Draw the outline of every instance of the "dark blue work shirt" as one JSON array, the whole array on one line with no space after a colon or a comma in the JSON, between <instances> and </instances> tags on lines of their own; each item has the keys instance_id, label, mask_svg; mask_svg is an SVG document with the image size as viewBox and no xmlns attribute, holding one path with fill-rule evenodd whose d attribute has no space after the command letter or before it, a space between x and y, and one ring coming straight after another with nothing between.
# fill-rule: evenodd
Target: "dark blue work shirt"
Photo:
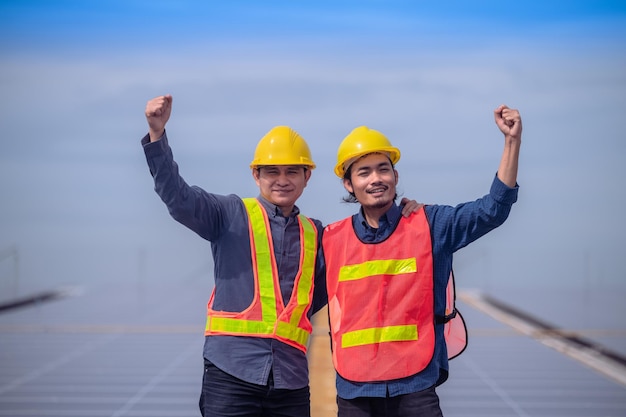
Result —
<instances>
[{"instance_id":1,"label":"dark blue work shirt","mask_svg":"<svg viewBox=\"0 0 626 417\"><path fill-rule=\"evenodd\" d=\"M430 229L433 248L433 268L435 287L435 314L443 316L445 312L447 282L452 268L453 253L504 223L510 212L512 205L517 199L518 187L510 188L500 181L496 176L491 186L490 193L475 201L461 204L456 206L430 205L424 207ZM435 328L435 349L433 358L424 370L415 375L395 380L371 383L360 383L347 380L338 375L336 383L338 396L345 399L351 399L359 397L378 397L395 396L417 392L445 382L448 376L448 360L443 332L444 324L437 324ZM361 210L351 218L355 232L362 242L377 243L386 239L395 229L401 217L401 208L394 204L379 220L379 227L375 229L369 226Z\"/></svg>"},{"instance_id":2,"label":"dark blue work shirt","mask_svg":"<svg viewBox=\"0 0 626 417\"><path fill-rule=\"evenodd\" d=\"M247 212L241 198L236 195L221 195L209 193L199 187L188 185L180 175L165 133L161 140L151 143L146 135L142 140L147 161L155 183L155 190L166 205L172 217L210 242L214 265L215 292L213 306L214 310L241 312L251 305L254 295L254 282ZM308 385L308 368L306 355L300 350L271 338L218 335L205 337L204 357L226 373L248 382L261 385L267 384L271 371L275 389L298 389ZM288 217L283 216L281 209L259 196L258 199L267 212L275 253L281 292L284 305L289 302L300 261L300 232L297 217L299 210L296 206ZM324 261L321 252L322 223L314 219L318 231L319 245L314 283L314 301L308 312L309 318L327 303Z\"/></svg>"}]
</instances>

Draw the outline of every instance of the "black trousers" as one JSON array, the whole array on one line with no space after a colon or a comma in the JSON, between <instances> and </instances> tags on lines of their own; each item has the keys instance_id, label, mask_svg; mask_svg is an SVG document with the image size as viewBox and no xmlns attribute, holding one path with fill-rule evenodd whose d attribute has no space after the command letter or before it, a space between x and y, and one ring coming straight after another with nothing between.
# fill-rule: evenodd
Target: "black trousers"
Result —
<instances>
[{"instance_id":1,"label":"black trousers","mask_svg":"<svg viewBox=\"0 0 626 417\"><path fill-rule=\"evenodd\" d=\"M369 397L362 397L348 400L337 397L338 411L338 417L443 417L439 403L439 399L434 387L432 387L426 390L414 393L385 398Z\"/></svg>"},{"instance_id":2,"label":"black trousers","mask_svg":"<svg viewBox=\"0 0 626 417\"><path fill-rule=\"evenodd\" d=\"M249 383L238 379L222 371L210 362L205 360L205 368L202 391L199 404L202 417L310 417L310 396L309 387L293 390L274 388L271 376L268 384L264 386Z\"/></svg>"}]
</instances>

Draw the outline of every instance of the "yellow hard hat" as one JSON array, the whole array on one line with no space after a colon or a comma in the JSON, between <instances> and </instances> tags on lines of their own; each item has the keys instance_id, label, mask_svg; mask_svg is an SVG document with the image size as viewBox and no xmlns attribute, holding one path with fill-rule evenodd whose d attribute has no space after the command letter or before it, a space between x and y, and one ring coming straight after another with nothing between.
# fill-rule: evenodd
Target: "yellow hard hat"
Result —
<instances>
[{"instance_id":1,"label":"yellow hard hat","mask_svg":"<svg viewBox=\"0 0 626 417\"><path fill-rule=\"evenodd\" d=\"M361 126L354 129L341 143L338 149L337 156L337 163L334 169L335 174L339 177L343 178L347 169L358 158L367 154L379 152L387 154L394 166L400 158L400 150L392 145L385 135L366 126Z\"/></svg>"},{"instance_id":2,"label":"yellow hard hat","mask_svg":"<svg viewBox=\"0 0 626 417\"><path fill-rule=\"evenodd\" d=\"M269 131L258 143L255 151L253 160L250 165L251 168L267 165L303 165L311 169L315 168L308 145L298 132L287 126L276 126Z\"/></svg>"}]
</instances>

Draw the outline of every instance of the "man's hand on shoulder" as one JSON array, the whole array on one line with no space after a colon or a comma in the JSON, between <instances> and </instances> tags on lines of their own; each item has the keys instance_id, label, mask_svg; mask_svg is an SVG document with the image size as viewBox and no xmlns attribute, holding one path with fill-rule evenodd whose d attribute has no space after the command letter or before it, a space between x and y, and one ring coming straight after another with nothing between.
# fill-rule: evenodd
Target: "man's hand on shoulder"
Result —
<instances>
[{"instance_id":1,"label":"man's hand on shoulder","mask_svg":"<svg viewBox=\"0 0 626 417\"><path fill-rule=\"evenodd\" d=\"M418 211L425 205L414 200L409 200L408 198L404 197L402 199L400 204L402 209L402 214L404 217L408 217L413 213Z\"/></svg>"}]
</instances>

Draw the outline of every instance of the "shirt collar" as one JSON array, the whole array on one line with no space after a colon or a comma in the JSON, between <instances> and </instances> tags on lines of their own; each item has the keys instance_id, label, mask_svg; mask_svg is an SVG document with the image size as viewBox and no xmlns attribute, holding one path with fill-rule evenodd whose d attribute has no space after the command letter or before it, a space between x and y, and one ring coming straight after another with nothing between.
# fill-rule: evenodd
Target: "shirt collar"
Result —
<instances>
[{"instance_id":1,"label":"shirt collar","mask_svg":"<svg viewBox=\"0 0 626 417\"><path fill-rule=\"evenodd\" d=\"M279 216L283 217L282 209L278 206L272 203L260 195L257 198L265 209L267 213L273 217ZM295 204L293 209L289 216L290 217L295 217L300 214L299 208Z\"/></svg>"},{"instance_id":2,"label":"shirt collar","mask_svg":"<svg viewBox=\"0 0 626 417\"><path fill-rule=\"evenodd\" d=\"M400 218L401 214L401 208L394 202L387 212L384 213L379 219L379 226L377 229L370 226L367 222L364 215L363 209L362 207L355 216L353 224L358 237L365 241L372 242L377 242L386 239L394 229Z\"/></svg>"}]
</instances>

